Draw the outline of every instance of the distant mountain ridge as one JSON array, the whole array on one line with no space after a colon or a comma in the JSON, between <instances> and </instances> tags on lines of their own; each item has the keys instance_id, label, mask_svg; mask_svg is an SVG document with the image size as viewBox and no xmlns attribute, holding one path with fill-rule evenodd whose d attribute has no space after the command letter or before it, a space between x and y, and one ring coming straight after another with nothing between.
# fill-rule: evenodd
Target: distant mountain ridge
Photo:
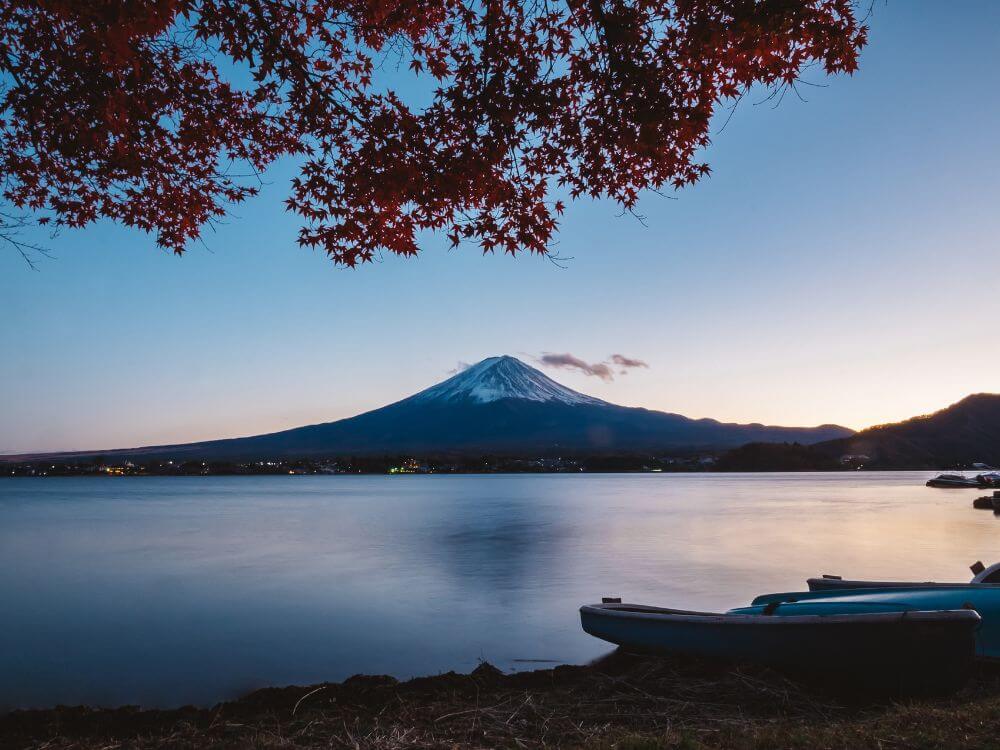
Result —
<instances>
[{"instance_id":1,"label":"distant mountain ridge","mask_svg":"<svg viewBox=\"0 0 1000 750\"><path fill-rule=\"evenodd\" d=\"M834 424L808 428L723 423L710 419L692 419L676 414L616 405L569 389L515 357L490 357L442 382L401 401L346 419L255 436L175 445L45 455L58 460L98 455L183 460L252 460L272 458L406 454L429 455L490 453L522 456L535 455L654 452L687 449L723 449L751 442L796 442L810 444L852 435L852 430Z\"/></svg>"},{"instance_id":2,"label":"distant mountain ridge","mask_svg":"<svg viewBox=\"0 0 1000 750\"><path fill-rule=\"evenodd\" d=\"M969 465L980 462L993 466L1000 466L1000 394L979 393L971 395L952 405L931 414L919 416L900 422L871 427L849 437L816 445L815 449L828 455L841 454L863 455L869 458L867 465L897 468L936 468L948 466Z\"/></svg>"},{"instance_id":3,"label":"distant mountain ridge","mask_svg":"<svg viewBox=\"0 0 1000 750\"><path fill-rule=\"evenodd\" d=\"M843 438L807 445L790 442L758 442L744 445L729 451L720 457L716 467L723 471L776 471L827 470L858 466L870 469L921 469L972 468L975 463L1000 468L1000 394L972 394L952 405L933 413L898 422L874 426Z\"/></svg>"}]
</instances>

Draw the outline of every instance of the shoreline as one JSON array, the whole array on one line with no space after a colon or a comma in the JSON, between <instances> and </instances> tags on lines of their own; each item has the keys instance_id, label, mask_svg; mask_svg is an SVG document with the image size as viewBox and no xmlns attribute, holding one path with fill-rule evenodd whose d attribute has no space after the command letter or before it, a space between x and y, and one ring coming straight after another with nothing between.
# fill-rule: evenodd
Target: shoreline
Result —
<instances>
[{"instance_id":1,"label":"shoreline","mask_svg":"<svg viewBox=\"0 0 1000 750\"><path fill-rule=\"evenodd\" d=\"M767 669L672 658L640 657L616 652L595 663L505 674L485 662L468 674L448 673L402 681L386 676L357 675L339 683L259 689L239 699L207 708L186 707L169 709L59 707L16 711L0 716L0 746L53 750L115 748L296 748L319 747L392 748L417 747L480 748L493 747L678 748L871 747L993 747L1000 732L1000 671L983 665L957 695L903 700L862 701L809 687Z\"/></svg>"},{"instance_id":2,"label":"shoreline","mask_svg":"<svg viewBox=\"0 0 1000 750\"><path fill-rule=\"evenodd\" d=\"M531 475L545 476L566 475L619 475L652 474L696 476L707 475L817 474L849 474L856 475L878 473L917 473L951 471L964 472L979 471L965 468L883 467L866 468L860 469L835 468L831 469L769 469L753 470L707 469L693 470L679 469L547 470L491 470L399 472L379 471L337 472L226 472L194 473L141 472L125 473L70 472L25 474L0 474L0 479L22 478L35 479L85 478L104 479L162 477L189 478L222 477L333 477L384 476L390 477L453 476L508 476Z\"/></svg>"}]
</instances>

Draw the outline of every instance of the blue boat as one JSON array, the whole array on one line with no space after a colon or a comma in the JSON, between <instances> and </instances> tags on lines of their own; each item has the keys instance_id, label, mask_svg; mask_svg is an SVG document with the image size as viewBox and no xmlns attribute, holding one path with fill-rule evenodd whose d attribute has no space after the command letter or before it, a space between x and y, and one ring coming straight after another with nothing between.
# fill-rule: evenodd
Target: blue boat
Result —
<instances>
[{"instance_id":1,"label":"blue boat","mask_svg":"<svg viewBox=\"0 0 1000 750\"><path fill-rule=\"evenodd\" d=\"M982 618L972 609L920 611L912 607L893 608L855 603L815 602L805 609L795 610L801 605L781 603L721 613L694 612L642 605L608 602L580 607L581 623L585 632L631 651L685 655L765 664L816 677L843 679L871 690L898 692L945 692L959 688L970 675L975 654L975 632Z\"/></svg>"},{"instance_id":2,"label":"blue boat","mask_svg":"<svg viewBox=\"0 0 1000 750\"><path fill-rule=\"evenodd\" d=\"M760 596L754 599L751 606L731 611L746 614L755 614L767 611L773 616L793 615L828 612L832 607L841 611L888 612L944 611L962 609L977 611L982 621L976 632L976 656L981 659L1000 660L1000 586L988 584L933 584L928 586L909 585L897 587L774 593Z\"/></svg>"},{"instance_id":3,"label":"blue boat","mask_svg":"<svg viewBox=\"0 0 1000 750\"><path fill-rule=\"evenodd\" d=\"M934 582L930 581L922 582L857 580L845 579L839 576L829 575L807 579L807 584L810 591L831 591L857 589L914 588L959 588L989 586L995 586L1000 588L1000 562L985 568L980 561L970 567L975 574L969 583L955 582Z\"/></svg>"}]
</instances>

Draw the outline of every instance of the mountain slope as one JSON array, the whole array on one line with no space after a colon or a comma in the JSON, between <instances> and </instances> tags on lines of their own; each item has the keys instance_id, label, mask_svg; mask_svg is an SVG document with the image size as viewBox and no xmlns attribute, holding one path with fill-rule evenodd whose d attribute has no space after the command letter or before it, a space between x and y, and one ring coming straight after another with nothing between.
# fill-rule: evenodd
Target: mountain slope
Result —
<instances>
[{"instance_id":1,"label":"mountain slope","mask_svg":"<svg viewBox=\"0 0 1000 750\"><path fill-rule=\"evenodd\" d=\"M935 468L981 462L1000 467L1000 394L974 394L940 411L901 422L876 426L859 432L848 438L828 442L815 446L817 450L829 455L855 454L868 456L870 460L865 465L898 468Z\"/></svg>"},{"instance_id":2,"label":"mountain slope","mask_svg":"<svg viewBox=\"0 0 1000 750\"><path fill-rule=\"evenodd\" d=\"M740 425L616 405L571 390L514 357L491 357L436 385L403 400L351 418L252 437L102 452L106 455L153 457L179 459L250 459L341 455L491 453L527 455L665 451L687 448L724 448L755 441L815 443L852 434L848 429L834 425L806 428L771 427L758 424Z\"/></svg>"}]
</instances>

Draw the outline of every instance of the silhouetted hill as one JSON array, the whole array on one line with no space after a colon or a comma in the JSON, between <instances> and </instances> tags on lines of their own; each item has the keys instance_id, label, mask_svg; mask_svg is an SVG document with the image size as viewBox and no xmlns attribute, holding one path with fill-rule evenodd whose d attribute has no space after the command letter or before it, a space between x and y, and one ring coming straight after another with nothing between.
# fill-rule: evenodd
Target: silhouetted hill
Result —
<instances>
[{"instance_id":1,"label":"silhouetted hill","mask_svg":"<svg viewBox=\"0 0 1000 750\"><path fill-rule=\"evenodd\" d=\"M848 454L869 456L866 467L909 468L935 468L955 466L969 466L976 461L1000 467L1000 394L973 394L946 408L931 414L912 418L902 422L876 426L859 432L850 437L822 443L812 447L816 452L828 456L839 456Z\"/></svg>"}]
</instances>

